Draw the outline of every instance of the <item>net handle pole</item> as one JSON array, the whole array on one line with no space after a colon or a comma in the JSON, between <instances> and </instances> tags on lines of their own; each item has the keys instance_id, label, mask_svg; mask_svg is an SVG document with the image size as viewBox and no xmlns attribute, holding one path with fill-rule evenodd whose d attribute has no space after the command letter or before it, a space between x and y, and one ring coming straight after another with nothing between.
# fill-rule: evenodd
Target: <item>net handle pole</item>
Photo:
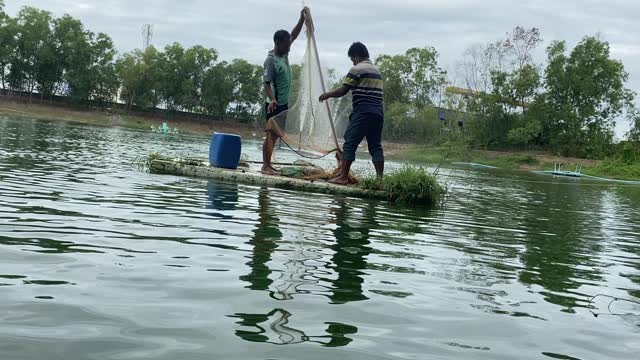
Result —
<instances>
[{"instance_id":1,"label":"net handle pole","mask_svg":"<svg viewBox=\"0 0 640 360\"><path fill-rule=\"evenodd\" d=\"M307 7L306 17L307 27L308 34L312 41L314 49L316 59L318 66L320 79L322 87L323 93L326 93L326 87L323 74L321 69L319 56L318 52L317 45L314 34L314 28L313 21L311 17L310 11ZM329 104L328 98L325 103L329 117L330 124L335 144L338 154L341 154L341 150L338 142L334 124L333 117Z\"/></svg>"}]
</instances>

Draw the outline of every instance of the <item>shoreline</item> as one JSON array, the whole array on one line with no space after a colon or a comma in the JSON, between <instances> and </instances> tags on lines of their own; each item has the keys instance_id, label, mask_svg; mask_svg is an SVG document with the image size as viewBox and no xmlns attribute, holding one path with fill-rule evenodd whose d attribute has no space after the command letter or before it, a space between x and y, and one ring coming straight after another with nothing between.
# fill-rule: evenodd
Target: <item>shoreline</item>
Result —
<instances>
[{"instance_id":1,"label":"shoreline","mask_svg":"<svg viewBox=\"0 0 640 360\"><path fill-rule=\"evenodd\" d=\"M492 166L500 169L530 171L552 170L557 162L562 164L565 170L574 170L577 166L581 166L584 174L620 180L639 180L640 177L626 176L619 176L612 174L610 169L604 165L605 161L557 156L540 151L506 151L474 150L461 147L446 148L420 145L382 142L387 158L405 162L414 162L428 164L451 164L457 162L466 162ZM31 104L0 98L0 115L28 117L44 120L61 121L99 126L118 126L127 128L151 130L151 126L157 127L166 121L171 128L178 128L181 133L210 136L214 132L235 133L246 139L262 140L262 131L253 124L236 123L229 121L213 121L207 124L187 120L169 121L160 117L146 117L132 116L96 110L82 110L53 105ZM359 147L359 151L367 151L364 141Z\"/></svg>"},{"instance_id":2,"label":"shoreline","mask_svg":"<svg viewBox=\"0 0 640 360\"><path fill-rule=\"evenodd\" d=\"M178 128L181 133L205 135L211 135L214 131L221 132L232 132L246 138L258 138L253 124L234 123L230 121L213 121L208 124L185 120L172 121L163 118L159 115L155 117L142 117L96 110L83 110L52 105L36 104L31 104L4 99L0 96L0 115L11 116L29 117L41 120L64 121L75 123L109 127L116 126L135 129L145 129L151 131L151 126L157 127L166 121L171 128Z\"/></svg>"}]
</instances>

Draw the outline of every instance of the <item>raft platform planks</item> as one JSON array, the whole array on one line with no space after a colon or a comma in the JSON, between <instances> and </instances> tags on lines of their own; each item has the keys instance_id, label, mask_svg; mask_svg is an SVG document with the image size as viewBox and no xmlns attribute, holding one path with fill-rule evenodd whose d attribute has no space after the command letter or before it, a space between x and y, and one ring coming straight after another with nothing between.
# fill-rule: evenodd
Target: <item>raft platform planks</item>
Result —
<instances>
[{"instance_id":1,"label":"raft platform planks","mask_svg":"<svg viewBox=\"0 0 640 360\"><path fill-rule=\"evenodd\" d=\"M213 167L204 161L197 165L192 162L184 162L177 159L168 160L164 159L158 160L149 160L149 168L152 173L196 177L214 179L225 182L236 183L310 192L315 193L342 195L360 198L386 200L389 198L386 192L366 190L353 186L344 186L332 184L322 180L307 180L281 176L272 176L264 175L257 171L245 168L240 168L233 170Z\"/></svg>"}]
</instances>

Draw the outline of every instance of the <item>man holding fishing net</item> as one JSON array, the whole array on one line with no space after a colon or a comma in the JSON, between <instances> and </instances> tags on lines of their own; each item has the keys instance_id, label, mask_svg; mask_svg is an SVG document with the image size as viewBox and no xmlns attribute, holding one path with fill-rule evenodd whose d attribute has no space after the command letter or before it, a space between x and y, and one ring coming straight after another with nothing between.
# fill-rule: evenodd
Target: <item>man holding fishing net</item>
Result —
<instances>
[{"instance_id":1,"label":"man holding fishing net","mask_svg":"<svg viewBox=\"0 0 640 360\"><path fill-rule=\"evenodd\" d=\"M362 140L367 139L368 149L378 177L382 177L384 170L384 156L381 141L384 120L383 101L383 81L380 73L376 66L370 61L368 50L364 44L357 42L352 44L348 51L348 55L354 65L345 78L341 87L333 91L324 93L319 98L320 103L330 98L339 98L352 91L352 98L353 110L350 115L348 125L344 135L343 156L339 176L329 181L336 184L345 185L350 184L349 173L352 164L355 159L356 150Z\"/></svg>"},{"instance_id":2,"label":"man holding fishing net","mask_svg":"<svg viewBox=\"0 0 640 360\"><path fill-rule=\"evenodd\" d=\"M296 40L302 29L308 8L306 7L301 11L299 21L290 33L285 30L278 30L274 35L274 49L269 52L264 64L264 69L263 84L265 93L267 97L265 103L266 121L288 110L289 98L291 87L291 68L289 64L288 56L291 44ZM275 175L277 174L271 163L271 159L276 141L280 136L279 132L270 128L269 123L267 123L265 140L263 146L263 164L261 172L266 175ZM281 118L286 117L286 113L280 116Z\"/></svg>"}]
</instances>

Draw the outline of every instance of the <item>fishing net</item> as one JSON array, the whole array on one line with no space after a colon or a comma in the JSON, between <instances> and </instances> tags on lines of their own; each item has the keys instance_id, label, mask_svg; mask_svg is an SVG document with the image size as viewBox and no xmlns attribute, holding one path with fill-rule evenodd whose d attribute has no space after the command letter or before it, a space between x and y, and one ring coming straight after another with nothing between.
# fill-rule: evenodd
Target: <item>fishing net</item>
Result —
<instances>
[{"instance_id":1,"label":"fishing net","mask_svg":"<svg viewBox=\"0 0 640 360\"><path fill-rule=\"evenodd\" d=\"M348 123L348 116L351 111L350 94L340 99L333 99L320 103L318 97L329 89L326 82L329 72L321 66L314 34L314 27L310 12L307 12L306 21L306 49L298 82L292 85L297 91L294 105L287 110L269 119L265 130L272 132L279 137L286 147L293 151L298 157L311 160L324 158L335 152L337 160L342 158L341 146L343 133ZM323 172L303 177L327 178L337 174L337 169L330 169Z\"/></svg>"}]
</instances>

